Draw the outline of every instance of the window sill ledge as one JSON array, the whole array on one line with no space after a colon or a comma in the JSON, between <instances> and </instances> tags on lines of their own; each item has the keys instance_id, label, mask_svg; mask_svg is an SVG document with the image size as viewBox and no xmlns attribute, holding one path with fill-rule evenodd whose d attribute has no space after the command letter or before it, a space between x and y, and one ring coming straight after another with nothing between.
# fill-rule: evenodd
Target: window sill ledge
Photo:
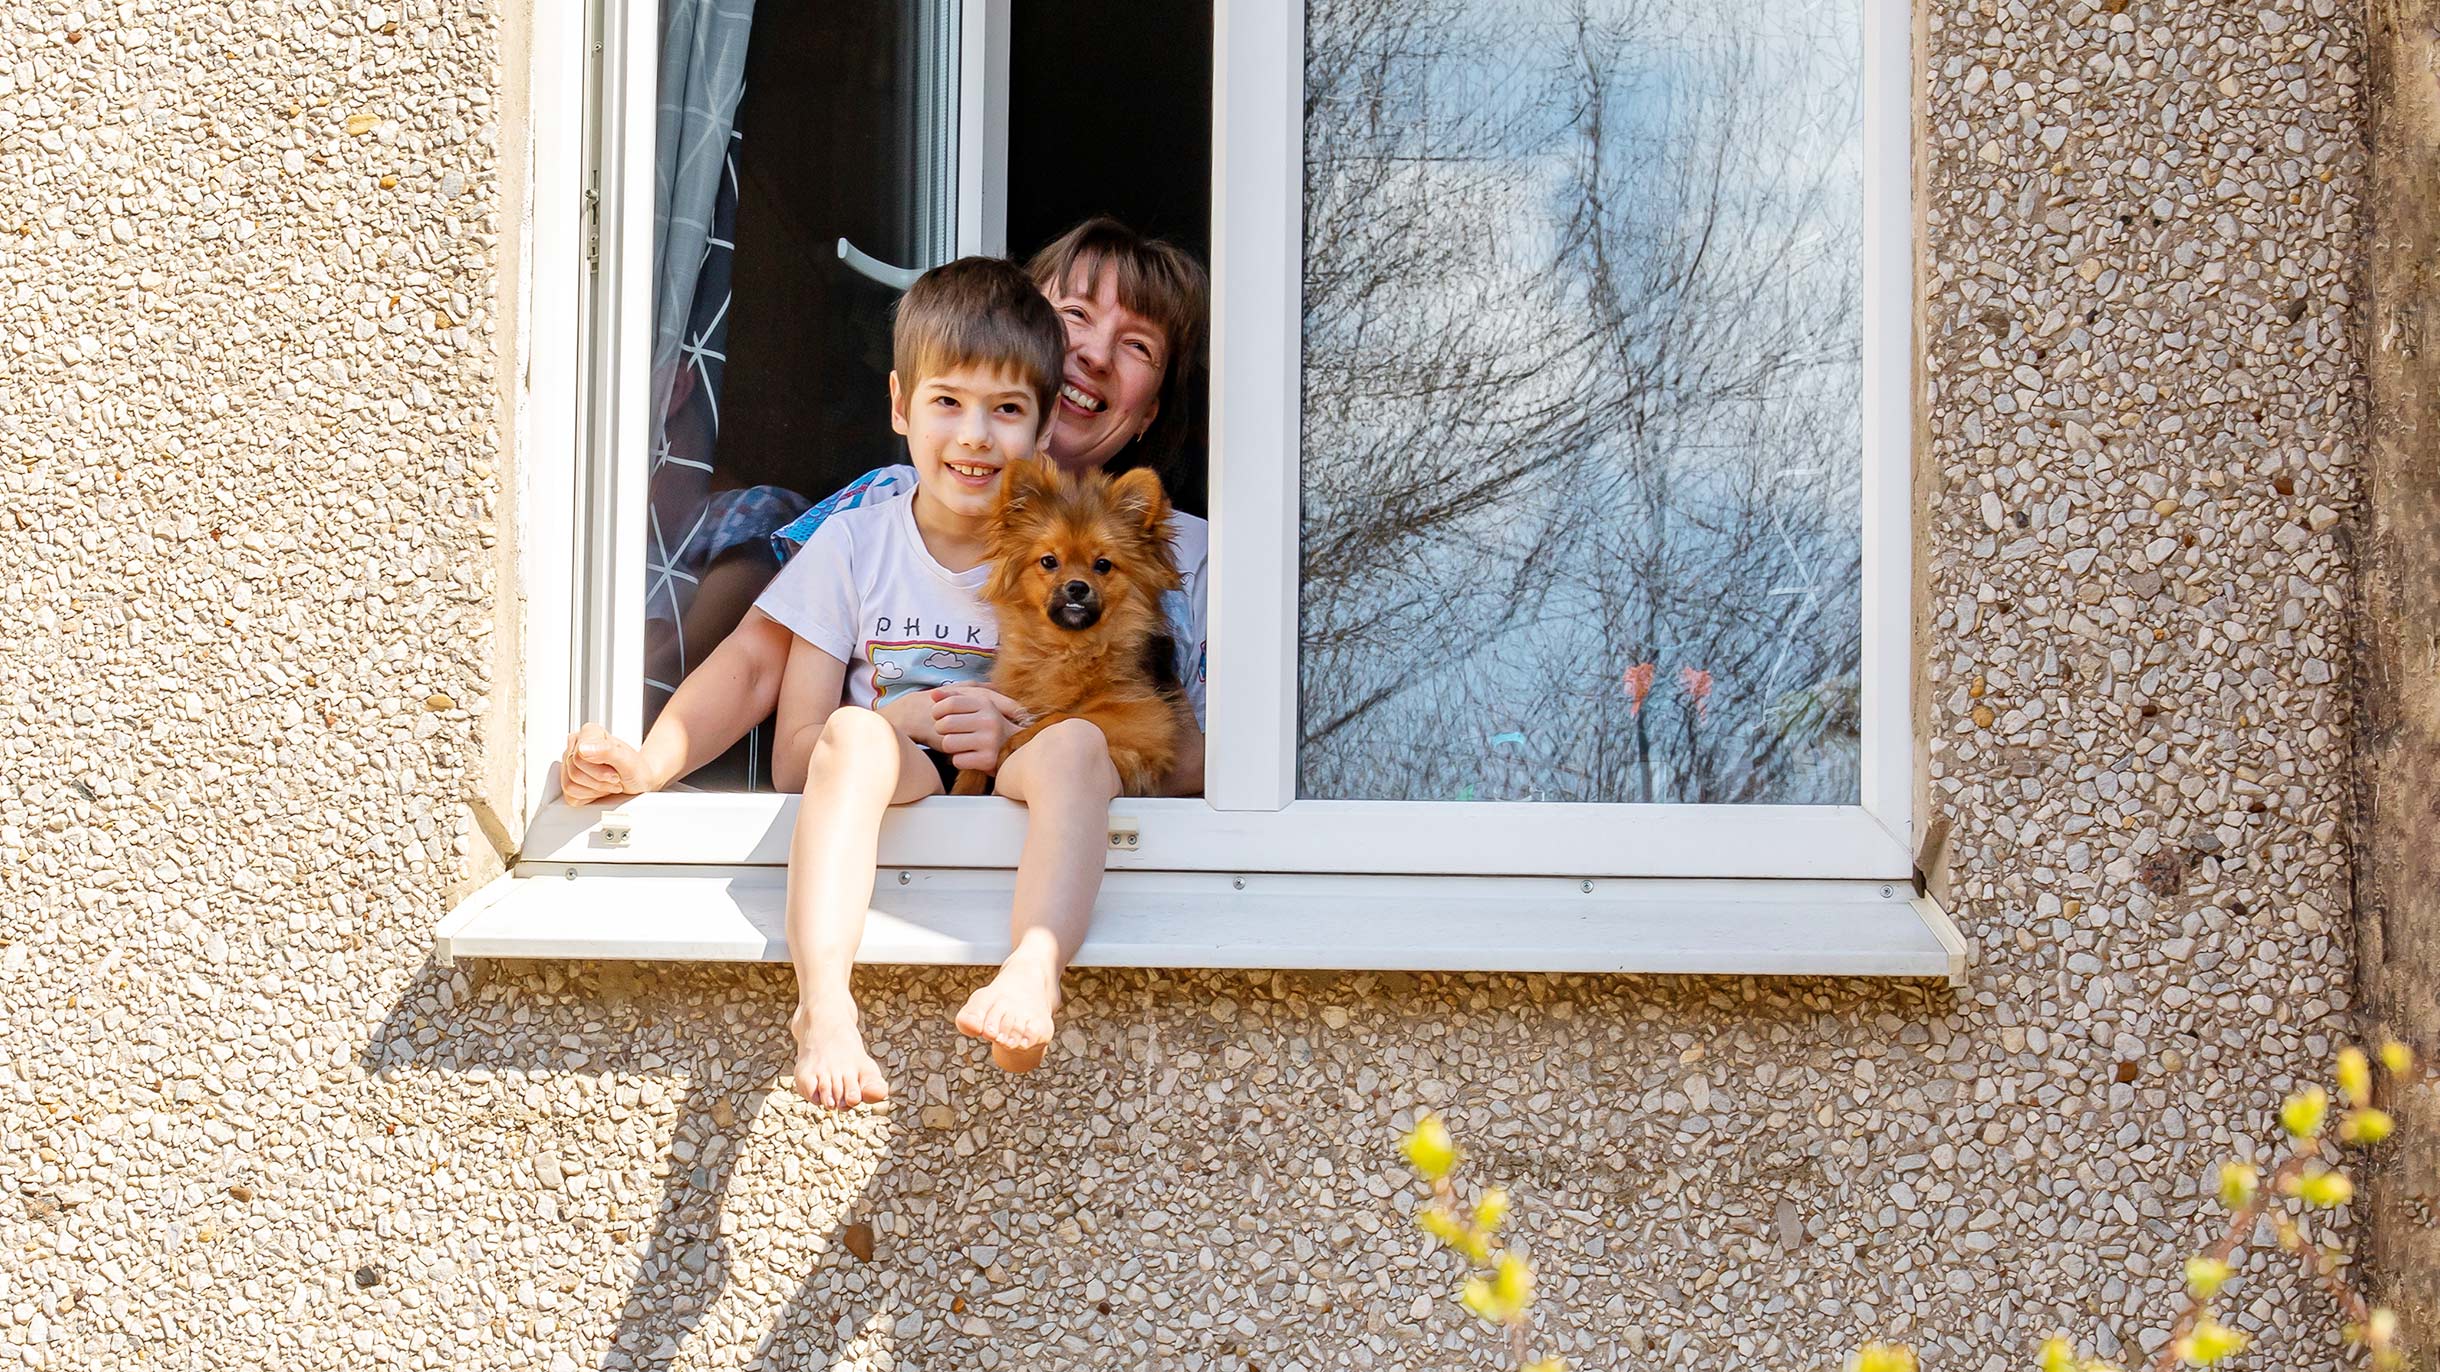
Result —
<instances>
[{"instance_id":1,"label":"window sill ledge","mask_svg":"<svg viewBox=\"0 0 2440 1372\"><path fill-rule=\"evenodd\" d=\"M1079 966L1636 973L1695 975L1831 975L1964 981L1969 959L1965 942L1945 911L1899 884L1850 881L1659 880L1181 873L1131 870L1108 873ZM436 957L785 962L784 870L765 867L528 864L469 897L436 928ZM992 964L1004 958L1012 873L986 870L884 869L880 876L858 961L879 964Z\"/></svg>"}]
</instances>

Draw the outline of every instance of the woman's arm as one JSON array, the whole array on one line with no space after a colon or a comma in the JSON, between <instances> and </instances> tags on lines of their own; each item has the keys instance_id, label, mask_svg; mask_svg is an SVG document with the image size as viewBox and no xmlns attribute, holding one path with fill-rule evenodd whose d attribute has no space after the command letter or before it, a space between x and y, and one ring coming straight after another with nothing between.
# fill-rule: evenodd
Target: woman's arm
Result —
<instances>
[{"instance_id":1,"label":"woman's arm","mask_svg":"<svg viewBox=\"0 0 2440 1372\"><path fill-rule=\"evenodd\" d=\"M1203 794L1205 782L1205 734L1190 721L1181 721L1178 756L1169 774L1164 778L1161 794L1174 797L1197 797Z\"/></svg>"}]
</instances>

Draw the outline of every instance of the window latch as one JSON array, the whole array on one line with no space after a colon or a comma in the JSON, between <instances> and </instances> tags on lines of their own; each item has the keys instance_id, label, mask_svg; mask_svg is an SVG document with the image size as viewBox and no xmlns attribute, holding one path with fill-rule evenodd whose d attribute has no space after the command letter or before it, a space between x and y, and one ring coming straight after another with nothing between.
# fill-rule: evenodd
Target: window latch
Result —
<instances>
[{"instance_id":1,"label":"window latch","mask_svg":"<svg viewBox=\"0 0 2440 1372\"><path fill-rule=\"evenodd\" d=\"M583 194L583 214L586 221L586 244L585 255L589 274L598 271L600 252L600 234L599 215L600 201L598 168L588 171L588 185Z\"/></svg>"},{"instance_id":2,"label":"window latch","mask_svg":"<svg viewBox=\"0 0 2440 1372\"><path fill-rule=\"evenodd\" d=\"M627 847L632 840L632 820L626 813L613 811L601 817L596 832L602 844L608 847Z\"/></svg>"}]
</instances>

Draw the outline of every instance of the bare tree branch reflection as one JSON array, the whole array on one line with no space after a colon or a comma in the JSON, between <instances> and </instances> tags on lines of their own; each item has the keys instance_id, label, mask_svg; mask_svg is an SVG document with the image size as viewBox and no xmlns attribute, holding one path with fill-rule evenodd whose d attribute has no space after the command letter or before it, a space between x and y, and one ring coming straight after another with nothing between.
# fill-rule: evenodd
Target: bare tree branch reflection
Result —
<instances>
[{"instance_id":1,"label":"bare tree branch reflection","mask_svg":"<svg viewBox=\"0 0 2440 1372\"><path fill-rule=\"evenodd\" d=\"M1852 0L1810 5L1698 0L1316 0L1308 14L1302 677L1306 794L1370 798L1822 803L1855 800L1860 632L1857 16Z\"/></svg>"}]
</instances>

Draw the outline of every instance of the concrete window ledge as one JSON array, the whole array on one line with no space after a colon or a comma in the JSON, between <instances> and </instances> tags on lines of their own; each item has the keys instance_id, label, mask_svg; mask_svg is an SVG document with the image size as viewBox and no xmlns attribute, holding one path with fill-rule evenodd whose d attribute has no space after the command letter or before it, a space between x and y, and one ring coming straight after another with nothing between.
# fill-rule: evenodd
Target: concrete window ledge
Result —
<instances>
[{"instance_id":1,"label":"concrete window ledge","mask_svg":"<svg viewBox=\"0 0 2440 1372\"><path fill-rule=\"evenodd\" d=\"M1128 870L1108 873L1079 966L1863 976L1964 981L1967 946L1944 910L1901 883L1849 881L1729 881L1186 873ZM435 930L439 959L496 958L787 961L782 867L529 863L480 890L448 915ZM1012 873L994 870L893 868L880 871L859 961L898 964L991 964L1005 957Z\"/></svg>"}]
</instances>

